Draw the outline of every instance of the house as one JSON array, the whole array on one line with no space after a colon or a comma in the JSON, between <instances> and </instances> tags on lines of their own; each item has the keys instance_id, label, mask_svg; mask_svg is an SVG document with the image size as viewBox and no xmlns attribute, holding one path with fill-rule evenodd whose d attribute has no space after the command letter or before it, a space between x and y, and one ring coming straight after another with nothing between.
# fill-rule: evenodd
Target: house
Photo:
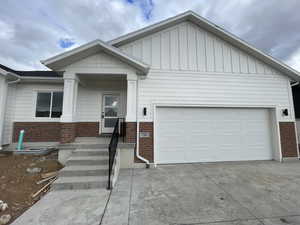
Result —
<instances>
[{"instance_id":1,"label":"house","mask_svg":"<svg viewBox=\"0 0 300 225\"><path fill-rule=\"evenodd\" d=\"M108 42L96 40L41 62L53 71L28 74L3 68L0 73L1 95L1 144L6 145L17 141L19 130L25 129L25 142L50 142L71 143L78 137L96 137L100 134L111 133L117 118L124 118L126 127L126 143L136 143L136 153L139 159L148 163L179 163L254 160L281 160L285 158L298 158L299 154L297 139L291 84L300 80L298 72L201 17L192 11L189 11Z\"/></svg>"}]
</instances>

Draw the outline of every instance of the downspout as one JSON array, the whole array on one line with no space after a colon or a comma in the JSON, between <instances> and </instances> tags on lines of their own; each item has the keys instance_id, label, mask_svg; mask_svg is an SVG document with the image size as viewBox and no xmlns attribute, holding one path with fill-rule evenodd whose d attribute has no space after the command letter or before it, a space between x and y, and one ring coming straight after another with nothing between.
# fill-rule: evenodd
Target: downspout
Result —
<instances>
[{"instance_id":1,"label":"downspout","mask_svg":"<svg viewBox=\"0 0 300 225\"><path fill-rule=\"evenodd\" d=\"M142 161L146 163L146 168L148 168L150 167L150 163L149 160L146 159L140 155L139 150L139 115L138 111L139 107L139 77L137 78L136 93L136 125L137 123L136 128L136 157Z\"/></svg>"}]
</instances>

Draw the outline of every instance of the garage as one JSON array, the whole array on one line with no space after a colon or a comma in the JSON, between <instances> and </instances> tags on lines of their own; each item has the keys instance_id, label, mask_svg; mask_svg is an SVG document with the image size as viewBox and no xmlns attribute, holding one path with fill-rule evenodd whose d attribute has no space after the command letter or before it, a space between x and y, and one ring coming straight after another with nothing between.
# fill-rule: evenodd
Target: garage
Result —
<instances>
[{"instance_id":1,"label":"garage","mask_svg":"<svg viewBox=\"0 0 300 225\"><path fill-rule=\"evenodd\" d=\"M156 144L155 155L155 161L160 164L175 163L209 162L226 161L263 160L271 160L273 157L272 144L272 134L270 126L270 122L271 118L269 109L259 108L199 108L193 107L189 108L179 107L158 107L156 110L156 133L155 140Z\"/></svg>"}]
</instances>

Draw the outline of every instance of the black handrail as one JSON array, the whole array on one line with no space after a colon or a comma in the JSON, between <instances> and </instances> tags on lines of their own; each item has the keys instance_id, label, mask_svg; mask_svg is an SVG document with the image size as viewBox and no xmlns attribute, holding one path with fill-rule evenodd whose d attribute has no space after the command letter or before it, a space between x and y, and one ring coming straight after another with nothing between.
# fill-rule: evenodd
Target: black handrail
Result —
<instances>
[{"instance_id":1,"label":"black handrail","mask_svg":"<svg viewBox=\"0 0 300 225\"><path fill-rule=\"evenodd\" d=\"M109 153L109 167L108 180L108 184L107 189L111 189L111 177L113 166L115 160L116 152L118 144L119 135L119 118L118 118L114 127L114 128L110 142L108 149Z\"/></svg>"}]
</instances>

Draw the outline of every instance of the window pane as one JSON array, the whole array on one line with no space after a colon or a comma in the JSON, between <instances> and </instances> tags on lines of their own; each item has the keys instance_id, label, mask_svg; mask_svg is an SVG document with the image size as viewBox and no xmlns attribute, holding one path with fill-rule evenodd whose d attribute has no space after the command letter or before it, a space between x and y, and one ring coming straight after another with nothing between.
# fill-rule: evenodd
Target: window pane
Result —
<instances>
[{"instance_id":1,"label":"window pane","mask_svg":"<svg viewBox=\"0 0 300 225\"><path fill-rule=\"evenodd\" d=\"M51 93L38 93L37 98L36 113L36 117L49 117L50 113L50 109Z\"/></svg>"},{"instance_id":2,"label":"window pane","mask_svg":"<svg viewBox=\"0 0 300 225\"><path fill-rule=\"evenodd\" d=\"M63 92L53 92L52 109L51 117L54 118L59 118L62 114L63 97Z\"/></svg>"},{"instance_id":3,"label":"window pane","mask_svg":"<svg viewBox=\"0 0 300 225\"><path fill-rule=\"evenodd\" d=\"M117 114L118 109L116 108L105 108L105 116L108 117L117 117L117 116L118 112Z\"/></svg>"},{"instance_id":4,"label":"window pane","mask_svg":"<svg viewBox=\"0 0 300 225\"><path fill-rule=\"evenodd\" d=\"M104 126L104 127L109 128L110 127L114 127L117 121L117 118L108 118L110 119L106 118L105 117Z\"/></svg>"},{"instance_id":5,"label":"window pane","mask_svg":"<svg viewBox=\"0 0 300 225\"><path fill-rule=\"evenodd\" d=\"M118 97L114 96L105 96L105 106L117 107L118 103Z\"/></svg>"}]
</instances>

